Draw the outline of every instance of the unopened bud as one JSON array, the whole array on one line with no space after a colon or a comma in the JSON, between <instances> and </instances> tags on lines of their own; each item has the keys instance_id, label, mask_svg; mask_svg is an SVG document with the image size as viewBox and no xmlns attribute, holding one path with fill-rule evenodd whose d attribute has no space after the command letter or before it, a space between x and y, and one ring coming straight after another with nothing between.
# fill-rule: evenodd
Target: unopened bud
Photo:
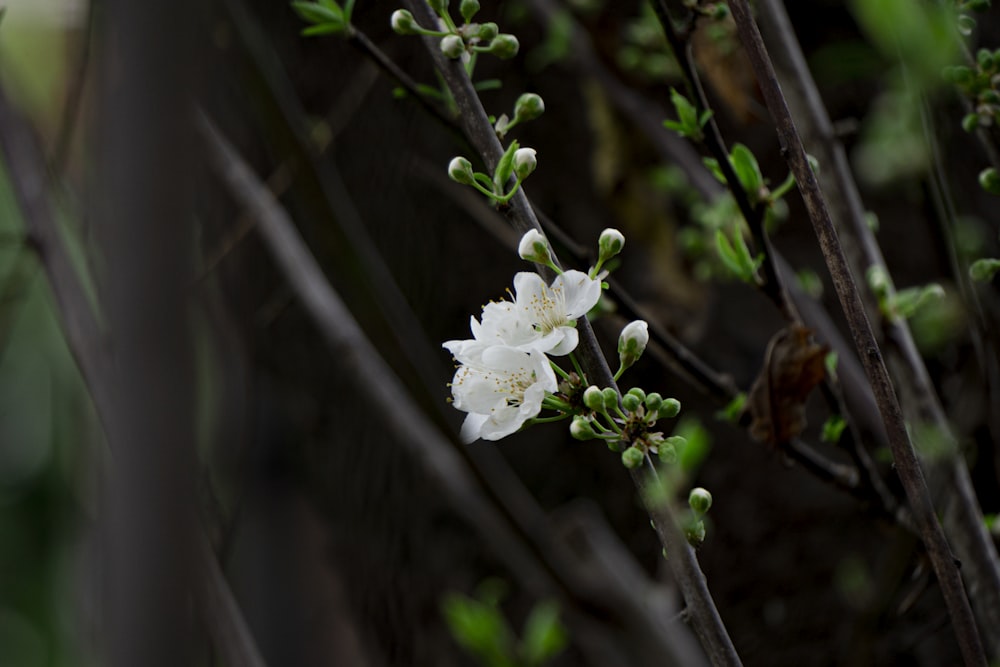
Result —
<instances>
[{"instance_id":1,"label":"unopened bud","mask_svg":"<svg viewBox=\"0 0 1000 667\"><path fill-rule=\"evenodd\" d=\"M521 148L515 151L512 162L514 175L520 180L523 180L535 170L537 166L536 150L532 148Z\"/></svg>"},{"instance_id":2,"label":"unopened bud","mask_svg":"<svg viewBox=\"0 0 1000 667\"><path fill-rule=\"evenodd\" d=\"M602 393L604 401L604 407L607 409L614 409L618 404L619 397L617 392L614 388L609 387L602 389Z\"/></svg>"},{"instance_id":3,"label":"unopened bud","mask_svg":"<svg viewBox=\"0 0 1000 667\"><path fill-rule=\"evenodd\" d=\"M428 0L428 4L435 13L441 15L448 11L449 0Z\"/></svg>"},{"instance_id":4,"label":"unopened bud","mask_svg":"<svg viewBox=\"0 0 1000 667\"><path fill-rule=\"evenodd\" d=\"M519 43L516 37L510 34L499 34L492 40L488 51L501 59L509 59L515 56L519 49Z\"/></svg>"},{"instance_id":5,"label":"unopened bud","mask_svg":"<svg viewBox=\"0 0 1000 667\"><path fill-rule=\"evenodd\" d=\"M709 491L700 487L698 487L691 490L689 494L688 503L692 510L699 515L703 515L708 512L712 504L712 496Z\"/></svg>"},{"instance_id":6,"label":"unopened bud","mask_svg":"<svg viewBox=\"0 0 1000 667\"><path fill-rule=\"evenodd\" d=\"M625 467L631 469L637 468L642 465L645 455L643 451L637 447L633 446L624 451L621 456L622 462Z\"/></svg>"},{"instance_id":7,"label":"unopened bud","mask_svg":"<svg viewBox=\"0 0 1000 667\"><path fill-rule=\"evenodd\" d=\"M669 438L657 444L657 451L660 461L671 466L677 462L678 458L677 450L675 444Z\"/></svg>"},{"instance_id":8,"label":"unopened bud","mask_svg":"<svg viewBox=\"0 0 1000 667\"><path fill-rule=\"evenodd\" d=\"M689 544L693 547L697 548L704 542L706 535L706 531L704 523L702 520L693 520L685 526L685 535Z\"/></svg>"},{"instance_id":9,"label":"unopened bud","mask_svg":"<svg viewBox=\"0 0 1000 667\"><path fill-rule=\"evenodd\" d=\"M663 402L663 397L658 393L654 392L647 395L645 401L646 407L649 412L655 412L659 410Z\"/></svg>"},{"instance_id":10,"label":"unopened bud","mask_svg":"<svg viewBox=\"0 0 1000 667\"><path fill-rule=\"evenodd\" d=\"M400 9L393 12L391 16L391 26L394 32L401 35L408 35L417 34L417 30L418 26L412 14L407 10Z\"/></svg>"},{"instance_id":11,"label":"unopened bud","mask_svg":"<svg viewBox=\"0 0 1000 667\"><path fill-rule=\"evenodd\" d=\"M460 36L453 34L449 34L441 39L440 46L442 53L447 57L453 59L459 58L465 50L465 44L463 40Z\"/></svg>"},{"instance_id":12,"label":"unopened bud","mask_svg":"<svg viewBox=\"0 0 1000 667\"><path fill-rule=\"evenodd\" d=\"M479 0L461 0L460 5L460 13L466 23L470 22L471 20L480 9L480 4Z\"/></svg>"},{"instance_id":13,"label":"unopened bud","mask_svg":"<svg viewBox=\"0 0 1000 667\"><path fill-rule=\"evenodd\" d=\"M622 404L625 410L631 412L635 412L643 402L635 394L629 393L622 396Z\"/></svg>"},{"instance_id":14,"label":"unopened bud","mask_svg":"<svg viewBox=\"0 0 1000 667\"><path fill-rule=\"evenodd\" d=\"M622 368L627 368L631 366L640 358L648 343L649 338L647 322L640 320L635 320L624 327L619 338L618 351Z\"/></svg>"},{"instance_id":15,"label":"unopened bud","mask_svg":"<svg viewBox=\"0 0 1000 667\"><path fill-rule=\"evenodd\" d=\"M592 410L601 411L604 409L604 401L603 394L597 386L591 385L584 391L583 398L583 402L586 407Z\"/></svg>"},{"instance_id":16,"label":"unopened bud","mask_svg":"<svg viewBox=\"0 0 1000 667\"><path fill-rule=\"evenodd\" d=\"M597 436L589 421L585 418L578 415L573 420L570 425L570 432L573 438L583 441L592 439Z\"/></svg>"},{"instance_id":17,"label":"unopened bud","mask_svg":"<svg viewBox=\"0 0 1000 667\"><path fill-rule=\"evenodd\" d=\"M532 229L524 234L519 244L518 253L521 258L528 261L546 265L551 263L551 254L547 240L537 229Z\"/></svg>"},{"instance_id":18,"label":"unopened bud","mask_svg":"<svg viewBox=\"0 0 1000 667\"><path fill-rule=\"evenodd\" d=\"M676 417L679 413L681 409L681 404L676 398L668 398L663 400L658 410L658 414L659 418L667 419Z\"/></svg>"},{"instance_id":19,"label":"unopened bud","mask_svg":"<svg viewBox=\"0 0 1000 667\"><path fill-rule=\"evenodd\" d=\"M599 238L599 262L602 264L611 258L619 254L623 248L625 240L623 235L619 230L611 228L604 229Z\"/></svg>"},{"instance_id":20,"label":"unopened bud","mask_svg":"<svg viewBox=\"0 0 1000 667\"><path fill-rule=\"evenodd\" d=\"M481 23L478 30L478 35L479 39L485 42L488 42L496 38L499 33L499 29L497 24L492 22Z\"/></svg>"},{"instance_id":21,"label":"unopened bud","mask_svg":"<svg viewBox=\"0 0 1000 667\"><path fill-rule=\"evenodd\" d=\"M994 167L990 167L980 172L978 179L980 186L987 192L991 194L1000 194L1000 173Z\"/></svg>"},{"instance_id":22,"label":"unopened bud","mask_svg":"<svg viewBox=\"0 0 1000 667\"><path fill-rule=\"evenodd\" d=\"M646 400L646 395L643 389L639 387L633 387L628 390L627 394L628 393L637 396L641 403Z\"/></svg>"},{"instance_id":23,"label":"unopened bud","mask_svg":"<svg viewBox=\"0 0 1000 667\"><path fill-rule=\"evenodd\" d=\"M469 160L460 156L452 159L448 168L448 174L451 179L459 183L468 185L474 183L474 175L472 166Z\"/></svg>"},{"instance_id":24,"label":"unopened bud","mask_svg":"<svg viewBox=\"0 0 1000 667\"><path fill-rule=\"evenodd\" d=\"M519 121L527 121L532 120L540 116L545 111L544 103L541 97L534 93L524 93L517 100L514 108L515 118Z\"/></svg>"}]
</instances>

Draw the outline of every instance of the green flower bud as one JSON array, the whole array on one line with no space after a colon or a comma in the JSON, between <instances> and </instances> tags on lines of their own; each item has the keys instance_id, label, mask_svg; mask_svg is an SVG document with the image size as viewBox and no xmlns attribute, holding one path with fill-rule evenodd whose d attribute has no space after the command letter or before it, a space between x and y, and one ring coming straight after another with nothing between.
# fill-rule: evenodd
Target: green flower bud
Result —
<instances>
[{"instance_id":1,"label":"green flower bud","mask_svg":"<svg viewBox=\"0 0 1000 667\"><path fill-rule=\"evenodd\" d=\"M401 35L408 35L417 34L418 25L412 14L407 10L400 9L393 12L391 16L391 26L393 31Z\"/></svg>"},{"instance_id":2,"label":"green flower bud","mask_svg":"<svg viewBox=\"0 0 1000 667\"><path fill-rule=\"evenodd\" d=\"M974 78L974 74L971 68L964 66L951 66L943 68L942 75L945 80L954 84L966 84L971 83Z\"/></svg>"},{"instance_id":3,"label":"green flower bud","mask_svg":"<svg viewBox=\"0 0 1000 667\"><path fill-rule=\"evenodd\" d=\"M607 446L610 451L615 452L622 452L623 448L623 443L619 440L607 440Z\"/></svg>"},{"instance_id":4,"label":"green flower bud","mask_svg":"<svg viewBox=\"0 0 1000 667\"><path fill-rule=\"evenodd\" d=\"M645 401L646 407L649 412L657 412L660 408L663 402L663 397L658 393L654 392L647 395Z\"/></svg>"},{"instance_id":5,"label":"green flower bud","mask_svg":"<svg viewBox=\"0 0 1000 667\"><path fill-rule=\"evenodd\" d=\"M584 417L577 415L572 421L570 427L570 432L573 438L583 441L592 439L597 436L589 421Z\"/></svg>"},{"instance_id":6,"label":"green flower bud","mask_svg":"<svg viewBox=\"0 0 1000 667\"><path fill-rule=\"evenodd\" d=\"M625 410L631 412L635 412L643 402L635 394L629 393L622 396L622 404Z\"/></svg>"},{"instance_id":7,"label":"green flower bud","mask_svg":"<svg viewBox=\"0 0 1000 667\"><path fill-rule=\"evenodd\" d=\"M627 468L632 469L640 467L645 459L645 455L643 451L637 447L633 446L622 452L621 458L623 465Z\"/></svg>"},{"instance_id":8,"label":"green flower bud","mask_svg":"<svg viewBox=\"0 0 1000 667\"><path fill-rule=\"evenodd\" d=\"M532 148L519 148L514 154L512 163L515 176L521 181L528 177L537 167L536 150Z\"/></svg>"},{"instance_id":9,"label":"green flower bud","mask_svg":"<svg viewBox=\"0 0 1000 667\"><path fill-rule=\"evenodd\" d=\"M489 47L488 51L494 55L501 59L509 59L515 56L519 49L519 43L516 37L510 34L498 34L492 41Z\"/></svg>"},{"instance_id":10,"label":"green flower bud","mask_svg":"<svg viewBox=\"0 0 1000 667\"><path fill-rule=\"evenodd\" d=\"M637 320L630 323L623 328L618 343L618 351L622 368L627 368L633 365L640 357L648 344L649 336L647 323L641 320Z\"/></svg>"},{"instance_id":11,"label":"green flower bud","mask_svg":"<svg viewBox=\"0 0 1000 667\"><path fill-rule=\"evenodd\" d=\"M604 405L605 409L612 409L618 405L618 394L614 388L609 387L603 389L602 393L604 401Z\"/></svg>"},{"instance_id":12,"label":"green flower bud","mask_svg":"<svg viewBox=\"0 0 1000 667\"><path fill-rule=\"evenodd\" d=\"M709 491L700 487L698 487L691 490L689 494L688 503L692 510L699 515L703 515L708 512L712 504L712 496Z\"/></svg>"},{"instance_id":13,"label":"green flower bud","mask_svg":"<svg viewBox=\"0 0 1000 667\"><path fill-rule=\"evenodd\" d=\"M672 435L665 440L665 442L671 444L677 449L683 449L687 444L687 440L684 436L676 435Z\"/></svg>"},{"instance_id":14,"label":"green flower bud","mask_svg":"<svg viewBox=\"0 0 1000 667\"><path fill-rule=\"evenodd\" d=\"M479 27L478 34L479 39L485 42L488 42L496 38L499 33L499 29L497 24L492 22L482 23Z\"/></svg>"},{"instance_id":15,"label":"green flower bud","mask_svg":"<svg viewBox=\"0 0 1000 667\"><path fill-rule=\"evenodd\" d=\"M537 229L532 229L524 234L519 244L518 252L520 257L524 260L541 264L547 265L551 263L551 254L547 240Z\"/></svg>"},{"instance_id":16,"label":"green flower bud","mask_svg":"<svg viewBox=\"0 0 1000 667\"><path fill-rule=\"evenodd\" d=\"M658 418L667 419L676 417L679 413L681 409L681 404L676 398L667 398L662 401L658 411Z\"/></svg>"},{"instance_id":17,"label":"green flower bud","mask_svg":"<svg viewBox=\"0 0 1000 667\"><path fill-rule=\"evenodd\" d=\"M691 546L697 548L704 542L706 535L706 529L703 521L699 520L693 520L685 526L685 535L688 541Z\"/></svg>"},{"instance_id":18,"label":"green flower bud","mask_svg":"<svg viewBox=\"0 0 1000 667\"><path fill-rule=\"evenodd\" d=\"M978 12L983 12L988 10L991 6L991 0L968 0L967 6L970 10Z\"/></svg>"},{"instance_id":19,"label":"green flower bud","mask_svg":"<svg viewBox=\"0 0 1000 667\"><path fill-rule=\"evenodd\" d=\"M451 179L459 183L468 185L474 182L474 173L470 160L460 156L452 159L448 167L448 174Z\"/></svg>"},{"instance_id":20,"label":"green flower bud","mask_svg":"<svg viewBox=\"0 0 1000 667\"><path fill-rule=\"evenodd\" d=\"M657 451L660 461L668 465L672 465L676 463L678 459L677 449L674 443L669 438L657 444Z\"/></svg>"},{"instance_id":21,"label":"green flower bud","mask_svg":"<svg viewBox=\"0 0 1000 667\"><path fill-rule=\"evenodd\" d=\"M982 70L990 69L994 64L992 51L991 53L988 49L980 49L977 53L976 59L979 66Z\"/></svg>"},{"instance_id":22,"label":"green flower bud","mask_svg":"<svg viewBox=\"0 0 1000 667\"><path fill-rule=\"evenodd\" d=\"M544 111L544 103L541 97L534 93L524 93L518 99L515 104L514 110L515 118L518 122L532 120L540 116Z\"/></svg>"},{"instance_id":23,"label":"green flower bud","mask_svg":"<svg viewBox=\"0 0 1000 667\"><path fill-rule=\"evenodd\" d=\"M715 20L725 20L729 15L729 7L724 3L719 3L714 5L709 13L710 17Z\"/></svg>"},{"instance_id":24,"label":"green flower bud","mask_svg":"<svg viewBox=\"0 0 1000 667\"><path fill-rule=\"evenodd\" d=\"M460 5L460 13L466 23L469 23L471 20L480 9L480 2L477 0L461 0Z\"/></svg>"},{"instance_id":25,"label":"green flower bud","mask_svg":"<svg viewBox=\"0 0 1000 667\"><path fill-rule=\"evenodd\" d=\"M583 402L586 407L592 410L599 411L603 411L604 407L604 399L603 394L597 386L591 385L584 391L583 398Z\"/></svg>"},{"instance_id":26,"label":"green flower bud","mask_svg":"<svg viewBox=\"0 0 1000 667\"><path fill-rule=\"evenodd\" d=\"M1000 195L1000 174L995 168L991 167L980 172L978 179L980 185L987 193Z\"/></svg>"},{"instance_id":27,"label":"green flower bud","mask_svg":"<svg viewBox=\"0 0 1000 667\"><path fill-rule=\"evenodd\" d=\"M625 240L623 235L618 229L608 228L601 232L598 243L599 247L599 258L598 262L602 264L611 258L619 254L623 248Z\"/></svg>"},{"instance_id":28,"label":"green flower bud","mask_svg":"<svg viewBox=\"0 0 1000 667\"><path fill-rule=\"evenodd\" d=\"M451 34L441 38L440 46L442 53L447 57L453 59L459 58L465 52L465 44L463 40L459 35Z\"/></svg>"},{"instance_id":29,"label":"green flower bud","mask_svg":"<svg viewBox=\"0 0 1000 667\"><path fill-rule=\"evenodd\" d=\"M642 402L646 400L646 395L643 389L639 387L633 387L628 390L627 394L632 394L638 397L639 401Z\"/></svg>"}]
</instances>

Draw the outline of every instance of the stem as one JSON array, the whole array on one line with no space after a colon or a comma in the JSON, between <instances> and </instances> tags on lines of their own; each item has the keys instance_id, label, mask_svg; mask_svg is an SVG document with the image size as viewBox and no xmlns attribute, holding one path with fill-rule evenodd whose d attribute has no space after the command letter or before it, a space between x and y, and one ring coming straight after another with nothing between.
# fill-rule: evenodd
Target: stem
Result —
<instances>
[{"instance_id":1,"label":"stem","mask_svg":"<svg viewBox=\"0 0 1000 667\"><path fill-rule=\"evenodd\" d=\"M919 530L937 575L966 665L986 665L986 659L967 597L947 540L937 520L934 507L918 460L906 430L901 410L855 283L820 189L779 86L760 34L753 20L746 0L728 0L742 42L747 52L769 109L776 124L783 151L795 176L829 270L857 350L863 364L885 425L899 477L905 489Z\"/></svg>"},{"instance_id":2,"label":"stem","mask_svg":"<svg viewBox=\"0 0 1000 667\"><path fill-rule=\"evenodd\" d=\"M707 587L693 551L675 550L670 546L685 543L683 535L669 507L655 513L647 506L660 538L669 552L678 554L669 563L682 590L697 634L714 664L736 665L741 664ZM492 171L504 153L469 78L459 64L447 61L433 43L425 40L425 44L452 93L460 112L459 117L466 135ZM582 316L577 323L580 341L577 349L587 376L602 386L617 388L613 377L586 316ZM524 192L521 188L507 205L500 208L521 234L540 226ZM432 13L423 0L406 0L406 5L418 20ZM651 464L648 472L632 471L633 480L641 494L649 479L656 474Z\"/></svg>"},{"instance_id":3,"label":"stem","mask_svg":"<svg viewBox=\"0 0 1000 667\"><path fill-rule=\"evenodd\" d=\"M570 379L570 374L563 369L557 364L553 361L550 360L550 364L554 371L561 377L566 380Z\"/></svg>"},{"instance_id":4,"label":"stem","mask_svg":"<svg viewBox=\"0 0 1000 667\"><path fill-rule=\"evenodd\" d=\"M587 385L587 377L582 368L576 356L573 352L570 352L568 356L573 366L575 371L580 377L585 385Z\"/></svg>"}]
</instances>

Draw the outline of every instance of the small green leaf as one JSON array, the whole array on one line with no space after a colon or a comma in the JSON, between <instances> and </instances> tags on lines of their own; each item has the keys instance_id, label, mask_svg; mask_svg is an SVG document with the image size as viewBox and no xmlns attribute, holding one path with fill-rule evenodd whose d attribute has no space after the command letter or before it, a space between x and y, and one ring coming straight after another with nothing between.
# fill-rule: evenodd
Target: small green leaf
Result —
<instances>
[{"instance_id":1,"label":"small green leaf","mask_svg":"<svg viewBox=\"0 0 1000 667\"><path fill-rule=\"evenodd\" d=\"M841 415L831 415L822 426L821 439L824 442L835 444L839 441L846 426L846 422Z\"/></svg>"},{"instance_id":2,"label":"small green leaf","mask_svg":"<svg viewBox=\"0 0 1000 667\"><path fill-rule=\"evenodd\" d=\"M746 393L740 392L723 408L715 413L716 418L734 424L738 422L744 408L747 398Z\"/></svg>"},{"instance_id":3,"label":"small green leaf","mask_svg":"<svg viewBox=\"0 0 1000 667\"><path fill-rule=\"evenodd\" d=\"M706 167L721 184L726 184L726 179L718 163L718 161L713 158L703 158L703 163Z\"/></svg>"},{"instance_id":4,"label":"small green leaf","mask_svg":"<svg viewBox=\"0 0 1000 667\"><path fill-rule=\"evenodd\" d=\"M733 146L730 157L733 168L741 184L752 200L756 200L764 184L764 180L757 161L752 152L745 145L737 143Z\"/></svg>"},{"instance_id":5,"label":"small green leaf","mask_svg":"<svg viewBox=\"0 0 1000 667\"><path fill-rule=\"evenodd\" d=\"M728 268L738 277L745 280L745 277L743 272L744 268L737 253L722 230L716 230L716 235L715 237L718 254L724 265Z\"/></svg>"},{"instance_id":6,"label":"small green leaf","mask_svg":"<svg viewBox=\"0 0 1000 667\"><path fill-rule=\"evenodd\" d=\"M538 604L534 607L526 620L522 638L521 654L525 664L531 666L542 665L562 651L567 645L567 634L559 620L559 612L557 603L549 600Z\"/></svg>"},{"instance_id":7,"label":"small green leaf","mask_svg":"<svg viewBox=\"0 0 1000 667\"><path fill-rule=\"evenodd\" d=\"M831 351L824 357L824 364L827 375L835 380L837 377L838 353L835 351Z\"/></svg>"},{"instance_id":8,"label":"small green leaf","mask_svg":"<svg viewBox=\"0 0 1000 667\"><path fill-rule=\"evenodd\" d=\"M678 456L678 465L684 472L689 474L695 472L710 451L710 436L708 432L695 417L682 417L672 434L684 438L675 442Z\"/></svg>"},{"instance_id":9,"label":"small green leaf","mask_svg":"<svg viewBox=\"0 0 1000 667\"><path fill-rule=\"evenodd\" d=\"M487 79L474 83L474 89L480 92L499 89L502 87L502 81L499 79Z\"/></svg>"},{"instance_id":10,"label":"small green leaf","mask_svg":"<svg viewBox=\"0 0 1000 667\"><path fill-rule=\"evenodd\" d=\"M345 27L344 23L331 23L319 24L307 27L300 32L304 36L317 36L333 34L338 34L344 31Z\"/></svg>"},{"instance_id":11,"label":"small green leaf","mask_svg":"<svg viewBox=\"0 0 1000 667\"><path fill-rule=\"evenodd\" d=\"M442 612L451 634L458 644L485 663L491 665L509 664L513 641L512 634L500 611L496 607L457 593L450 593L445 595L442 601Z\"/></svg>"},{"instance_id":12,"label":"small green leaf","mask_svg":"<svg viewBox=\"0 0 1000 667\"><path fill-rule=\"evenodd\" d=\"M514 154L519 147L519 143L514 139L498 163L494 175L494 183L496 187L496 192L501 193L504 191L506 184L513 172L513 158Z\"/></svg>"},{"instance_id":13,"label":"small green leaf","mask_svg":"<svg viewBox=\"0 0 1000 667\"><path fill-rule=\"evenodd\" d=\"M969 273L972 280L979 282L989 282L1000 269L1000 259L990 258L983 258L973 262L969 269Z\"/></svg>"},{"instance_id":14,"label":"small green leaf","mask_svg":"<svg viewBox=\"0 0 1000 667\"><path fill-rule=\"evenodd\" d=\"M907 288L899 291L892 297L891 310L896 316L907 319L911 317L924 305L932 299L938 299L944 297L945 293L943 288L936 283L931 285Z\"/></svg>"},{"instance_id":15,"label":"small green leaf","mask_svg":"<svg viewBox=\"0 0 1000 667\"><path fill-rule=\"evenodd\" d=\"M316 24L323 24L328 23L343 24L344 20L344 15L342 10L335 4L318 4L313 2L297 1L290 4L296 12L305 21Z\"/></svg>"}]
</instances>

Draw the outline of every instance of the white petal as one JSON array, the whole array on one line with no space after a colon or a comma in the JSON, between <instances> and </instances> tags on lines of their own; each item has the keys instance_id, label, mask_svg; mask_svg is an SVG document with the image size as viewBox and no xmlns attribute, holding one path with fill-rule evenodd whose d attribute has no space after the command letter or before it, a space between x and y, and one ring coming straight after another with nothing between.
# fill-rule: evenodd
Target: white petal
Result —
<instances>
[{"instance_id":1,"label":"white petal","mask_svg":"<svg viewBox=\"0 0 1000 667\"><path fill-rule=\"evenodd\" d=\"M550 348L547 352L553 356L563 356L568 354L574 350L578 344L579 335L575 327L561 327L551 333L553 338L557 337L558 343Z\"/></svg>"},{"instance_id":2,"label":"white petal","mask_svg":"<svg viewBox=\"0 0 1000 667\"><path fill-rule=\"evenodd\" d=\"M460 439L464 444L468 444L482 437L481 433L484 424L488 418L487 416L474 413L469 413L462 425L460 435Z\"/></svg>"},{"instance_id":3,"label":"white petal","mask_svg":"<svg viewBox=\"0 0 1000 667\"><path fill-rule=\"evenodd\" d=\"M574 270L570 270L556 277L552 286L553 291L562 287L564 291L566 314L567 319L574 320L585 314L596 305L600 297L602 288L600 281L589 277L586 273Z\"/></svg>"}]
</instances>

